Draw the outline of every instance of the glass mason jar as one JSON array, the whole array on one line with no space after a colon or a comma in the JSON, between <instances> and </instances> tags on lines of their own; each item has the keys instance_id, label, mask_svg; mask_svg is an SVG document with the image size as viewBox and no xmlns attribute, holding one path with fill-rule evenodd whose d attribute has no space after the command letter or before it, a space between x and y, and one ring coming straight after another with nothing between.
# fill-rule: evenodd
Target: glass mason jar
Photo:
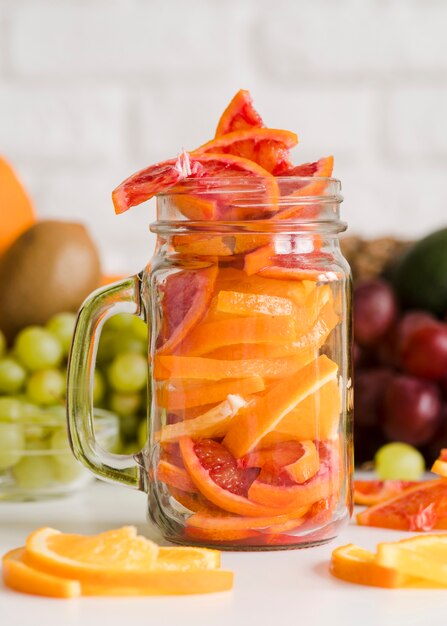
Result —
<instances>
[{"instance_id":1,"label":"glass mason jar","mask_svg":"<svg viewBox=\"0 0 447 626\"><path fill-rule=\"evenodd\" d=\"M80 311L69 366L68 389L68 422L74 454L99 477L148 492L148 516L171 542L247 550L307 547L331 540L351 515L352 440L351 293L349 268L340 251L338 234L346 228L339 218L340 184L336 179L278 178L280 198L267 195L264 181L248 178L189 180L157 198L157 220L150 229L158 235L154 258L142 273L92 293ZM96 442L92 418L92 384L96 350L102 324L109 316L129 311L147 320L150 331L148 351L149 375L148 441L137 455L116 455L103 451Z\"/></svg>"}]
</instances>

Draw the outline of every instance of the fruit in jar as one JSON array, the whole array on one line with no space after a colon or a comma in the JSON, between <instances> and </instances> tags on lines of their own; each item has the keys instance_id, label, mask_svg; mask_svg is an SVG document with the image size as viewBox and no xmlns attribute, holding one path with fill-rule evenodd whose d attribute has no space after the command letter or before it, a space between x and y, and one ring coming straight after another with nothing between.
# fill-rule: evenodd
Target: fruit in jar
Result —
<instances>
[{"instance_id":1,"label":"fruit in jar","mask_svg":"<svg viewBox=\"0 0 447 626\"><path fill-rule=\"evenodd\" d=\"M263 120L259 114L254 108L252 99L249 91L241 89L235 95L221 116L215 134L215 138L227 133L248 128L259 128L264 126Z\"/></svg>"},{"instance_id":2,"label":"fruit in jar","mask_svg":"<svg viewBox=\"0 0 447 626\"><path fill-rule=\"evenodd\" d=\"M387 385L384 392L383 407L383 418L382 429L390 440L399 441L418 446L429 442L439 426L441 407L441 399L439 389L430 381L426 381L407 375L396 375Z\"/></svg>"},{"instance_id":3,"label":"fruit in jar","mask_svg":"<svg viewBox=\"0 0 447 626\"><path fill-rule=\"evenodd\" d=\"M0 263L0 327L10 341L19 330L27 326L46 323L51 316L61 311L76 311L88 294L98 286L100 281L100 269L98 252L85 227L81 224L48 220L42 220L23 232L5 252Z\"/></svg>"},{"instance_id":4,"label":"fruit in jar","mask_svg":"<svg viewBox=\"0 0 447 626\"><path fill-rule=\"evenodd\" d=\"M373 526L398 530L423 531L447 528L447 481L439 479L424 482L365 510L357 515L357 521L358 525Z\"/></svg>"},{"instance_id":5,"label":"fruit in jar","mask_svg":"<svg viewBox=\"0 0 447 626\"><path fill-rule=\"evenodd\" d=\"M408 444L400 442L394 442L383 445L377 452L374 459L375 470L380 479L387 481L393 480L404 481L419 480L422 476L425 470L425 462L421 453L416 449Z\"/></svg>"},{"instance_id":6,"label":"fruit in jar","mask_svg":"<svg viewBox=\"0 0 447 626\"><path fill-rule=\"evenodd\" d=\"M417 242L404 253L393 269L392 276L392 281L402 305L406 308L421 309L440 316L445 314L447 310L447 283L446 279L447 257L447 227L434 232Z\"/></svg>"},{"instance_id":7,"label":"fruit in jar","mask_svg":"<svg viewBox=\"0 0 447 626\"><path fill-rule=\"evenodd\" d=\"M353 301L354 311L354 319L353 323L356 340L360 345L367 346L372 345L385 335L395 321L397 316L397 304L395 296L389 284L380 279L376 279L361 284L356 287L354 291Z\"/></svg>"}]
</instances>

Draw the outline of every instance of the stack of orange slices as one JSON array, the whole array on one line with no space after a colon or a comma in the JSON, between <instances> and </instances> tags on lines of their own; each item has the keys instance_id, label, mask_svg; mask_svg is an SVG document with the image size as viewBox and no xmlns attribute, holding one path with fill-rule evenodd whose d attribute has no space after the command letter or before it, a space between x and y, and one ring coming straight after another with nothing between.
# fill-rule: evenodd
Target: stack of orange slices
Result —
<instances>
[{"instance_id":1,"label":"stack of orange slices","mask_svg":"<svg viewBox=\"0 0 447 626\"><path fill-rule=\"evenodd\" d=\"M91 536L65 534L50 528L42 528L34 532L27 538L25 546L8 552L3 558L3 578L6 586L20 592L50 597L67 598L86 596L134 596L200 594L230 590L233 585L233 572L220 569L220 551L194 547L159 547L151 541L138 535L134 527L128 526Z\"/></svg>"}]
</instances>

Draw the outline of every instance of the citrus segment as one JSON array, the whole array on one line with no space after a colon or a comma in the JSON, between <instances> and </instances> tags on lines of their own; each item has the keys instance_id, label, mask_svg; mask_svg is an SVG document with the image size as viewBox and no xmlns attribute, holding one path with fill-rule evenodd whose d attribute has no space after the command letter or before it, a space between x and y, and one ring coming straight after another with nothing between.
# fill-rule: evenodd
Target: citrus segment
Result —
<instances>
[{"instance_id":1,"label":"citrus segment","mask_svg":"<svg viewBox=\"0 0 447 626\"><path fill-rule=\"evenodd\" d=\"M261 447L243 457L240 461L241 466L246 467L257 467L261 468L267 464L276 469L278 474L282 473L294 482L299 483L305 482L314 476L319 471L319 456L315 444L311 441L305 441L299 442L295 440L274 443L268 447Z\"/></svg>"},{"instance_id":2,"label":"citrus segment","mask_svg":"<svg viewBox=\"0 0 447 626\"><path fill-rule=\"evenodd\" d=\"M328 472L320 477L319 473L306 483L286 486L266 483L261 480L255 480L248 491L248 495L251 501L260 505L276 507L281 511L293 509L295 507L303 507L312 505L322 499L328 498L335 491L334 486L334 480Z\"/></svg>"},{"instance_id":3,"label":"citrus segment","mask_svg":"<svg viewBox=\"0 0 447 626\"><path fill-rule=\"evenodd\" d=\"M403 492L411 487L421 484L420 481L383 480L354 480L354 504L370 506L377 504Z\"/></svg>"},{"instance_id":4,"label":"citrus segment","mask_svg":"<svg viewBox=\"0 0 447 626\"><path fill-rule=\"evenodd\" d=\"M225 291L221 290L218 294L216 307L217 311L237 315L265 315L288 316L293 315L293 304L288 298L259 294L254 294L232 291Z\"/></svg>"},{"instance_id":5,"label":"citrus segment","mask_svg":"<svg viewBox=\"0 0 447 626\"><path fill-rule=\"evenodd\" d=\"M220 119L216 131L215 138L233 131L249 128L262 127L265 126L260 116L254 108L251 96L248 90L241 89L235 95L223 113Z\"/></svg>"},{"instance_id":6,"label":"citrus segment","mask_svg":"<svg viewBox=\"0 0 447 626\"><path fill-rule=\"evenodd\" d=\"M295 483L303 483L311 479L319 470L319 456L315 445L313 441L303 441L301 445L303 449L301 456L291 463L284 467L284 471Z\"/></svg>"},{"instance_id":7,"label":"citrus segment","mask_svg":"<svg viewBox=\"0 0 447 626\"><path fill-rule=\"evenodd\" d=\"M43 572L28 565L23 560L23 556L25 552L25 548L19 548L9 552L3 556L2 563L2 567L3 579L6 586L16 591L36 595L59 598L71 598L81 596L81 584L76 580L71 580Z\"/></svg>"},{"instance_id":8,"label":"citrus segment","mask_svg":"<svg viewBox=\"0 0 447 626\"><path fill-rule=\"evenodd\" d=\"M238 395L247 396L264 390L265 386L263 379L259 375L234 381L233 379L219 381L206 384L202 382L198 383L195 381L179 381L177 386L170 382L163 383L156 391L157 401L160 406L174 412L180 410L197 407L219 402L225 399L237 389Z\"/></svg>"},{"instance_id":9,"label":"citrus segment","mask_svg":"<svg viewBox=\"0 0 447 626\"><path fill-rule=\"evenodd\" d=\"M196 492L197 490L194 484L191 480L187 472L182 468L163 459L158 462L156 474L157 480L182 491L189 492Z\"/></svg>"},{"instance_id":10,"label":"citrus segment","mask_svg":"<svg viewBox=\"0 0 447 626\"><path fill-rule=\"evenodd\" d=\"M181 255L204 256L230 256L234 253L230 246L226 243L228 239L221 236L209 236L185 235L177 235L172 238L172 244L176 252Z\"/></svg>"},{"instance_id":11,"label":"citrus segment","mask_svg":"<svg viewBox=\"0 0 447 626\"><path fill-rule=\"evenodd\" d=\"M200 270L185 270L170 274L159 288L160 292L161 305L163 312L162 326L158 340L158 353L162 354L172 351L177 345L181 343L194 326L200 321L207 311L213 294L214 283L217 275L217 269L214 265Z\"/></svg>"},{"instance_id":12,"label":"citrus segment","mask_svg":"<svg viewBox=\"0 0 447 626\"><path fill-rule=\"evenodd\" d=\"M95 536L88 536L65 534L50 528L43 528L36 531L29 536L26 543L26 551L24 557L26 563L53 575L77 579L81 581L100 582L106 583L120 580L124 573L130 577L133 573L138 574L152 568L157 557L158 546L145 538L138 536L134 527L123 527L123 528L102 533Z\"/></svg>"},{"instance_id":13,"label":"citrus segment","mask_svg":"<svg viewBox=\"0 0 447 626\"><path fill-rule=\"evenodd\" d=\"M294 316L284 316L277 318L254 316L252 317L230 318L217 321L203 323L192 331L182 345L182 352L191 356L200 356L221 347L243 343L253 344L260 343L273 344L292 343L297 340Z\"/></svg>"},{"instance_id":14,"label":"citrus segment","mask_svg":"<svg viewBox=\"0 0 447 626\"><path fill-rule=\"evenodd\" d=\"M443 448L441 451L438 459L434 463L431 469L432 472L442 477L447 477L447 449Z\"/></svg>"},{"instance_id":15,"label":"citrus segment","mask_svg":"<svg viewBox=\"0 0 447 626\"><path fill-rule=\"evenodd\" d=\"M168 425L162 428L160 439L161 443L179 440L182 436L189 436L193 438L204 438L221 437L225 435L229 425L236 414L246 403L241 396L230 394L223 402L196 418Z\"/></svg>"},{"instance_id":16,"label":"citrus segment","mask_svg":"<svg viewBox=\"0 0 447 626\"><path fill-rule=\"evenodd\" d=\"M382 543L378 545L377 554L377 562L380 566L396 569L404 575L421 578L447 587L447 535L427 535L425 536L415 537L392 543Z\"/></svg>"},{"instance_id":17,"label":"citrus segment","mask_svg":"<svg viewBox=\"0 0 447 626\"><path fill-rule=\"evenodd\" d=\"M240 458L252 450L261 441L264 436L274 429L281 420L302 401L325 384L336 377L338 366L326 356L322 355L299 370L295 374L276 384L263 396L255 398L246 408L241 411L227 433L224 443L236 458Z\"/></svg>"},{"instance_id":18,"label":"citrus segment","mask_svg":"<svg viewBox=\"0 0 447 626\"><path fill-rule=\"evenodd\" d=\"M220 136L204 144L191 153L194 155L199 155L208 153L223 154L231 154L248 159L258 164L269 172L277 174L279 170L285 170L291 164L288 155L288 150L296 145L298 141L297 135L290 131L267 128L250 128L248 129L236 130Z\"/></svg>"},{"instance_id":19,"label":"citrus segment","mask_svg":"<svg viewBox=\"0 0 447 626\"><path fill-rule=\"evenodd\" d=\"M333 576L347 582L364 585L387 588L397 588L414 586L415 579L412 579L398 571L378 564L376 560L376 555L368 551L353 544L349 544L335 549L332 554L330 566L330 571Z\"/></svg>"},{"instance_id":20,"label":"citrus segment","mask_svg":"<svg viewBox=\"0 0 447 626\"><path fill-rule=\"evenodd\" d=\"M223 360L200 357L176 356L156 356L154 360L154 375L157 380L175 379L180 380L184 379L193 380L214 380L246 378L257 376L269 379L279 379L292 374L307 362L302 360L305 355L303 351L302 355L268 359L261 359Z\"/></svg>"},{"instance_id":21,"label":"citrus segment","mask_svg":"<svg viewBox=\"0 0 447 626\"><path fill-rule=\"evenodd\" d=\"M357 521L358 525L373 526L402 530L418 531L436 529L447 529L447 481L442 479L425 482L410 488L397 495L390 498L385 501L366 509L357 515Z\"/></svg>"}]
</instances>

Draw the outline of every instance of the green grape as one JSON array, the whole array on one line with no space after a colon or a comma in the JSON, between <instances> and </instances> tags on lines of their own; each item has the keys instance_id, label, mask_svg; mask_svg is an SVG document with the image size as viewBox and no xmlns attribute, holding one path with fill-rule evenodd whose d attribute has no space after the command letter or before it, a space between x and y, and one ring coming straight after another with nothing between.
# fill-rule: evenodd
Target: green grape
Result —
<instances>
[{"instance_id":1,"label":"green grape","mask_svg":"<svg viewBox=\"0 0 447 626\"><path fill-rule=\"evenodd\" d=\"M377 451L374 459L375 469L380 479L385 480L419 480L422 476L425 470L425 462L421 453L409 444L394 442L383 446Z\"/></svg>"},{"instance_id":2,"label":"green grape","mask_svg":"<svg viewBox=\"0 0 447 626\"><path fill-rule=\"evenodd\" d=\"M115 350L115 344L117 337L117 333L106 328L106 325L101 334L98 347L97 358L97 365L103 365L111 361L114 357L116 353Z\"/></svg>"},{"instance_id":3,"label":"green grape","mask_svg":"<svg viewBox=\"0 0 447 626\"><path fill-rule=\"evenodd\" d=\"M0 329L0 358L2 358L6 353L6 345L7 347L6 339L4 334Z\"/></svg>"},{"instance_id":4,"label":"green grape","mask_svg":"<svg viewBox=\"0 0 447 626\"><path fill-rule=\"evenodd\" d=\"M109 383L115 391L126 393L140 391L146 386L147 382L148 368L146 358L142 355L134 353L125 353L117 356L109 367L108 374Z\"/></svg>"},{"instance_id":5,"label":"green grape","mask_svg":"<svg viewBox=\"0 0 447 626\"><path fill-rule=\"evenodd\" d=\"M109 408L114 412L121 416L130 416L136 414L139 408L141 399L140 395L136 393L130 394L124 394L115 392L110 395L109 404Z\"/></svg>"},{"instance_id":6,"label":"green grape","mask_svg":"<svg viewBox=\"0 0 447 626\"><path fill-rule=\"evenodd\" d=\"M23 431L20 425L16 423L10 423L0 422L0 471L11 467L18 463L22 457L25 441Z\"/></svg>"},{"instance_id":7,"label":"green grape","mask_svg":"<svg viewBox=\"0 0 447 626\"><path fill-rule=\"evenodd\" d=\"M65 390L65 377L59 370L53 369L47 369L34 372L29 379L27 384L26 391L29 398L32 402L45 406L56 404L60 402L63 398Z\"/></svg>"},{"instance_id":8,"label":"green grape","mask_svg":"<svg viewBox=\"0 0 447 626\"><path fill-rule=\"evenodd\" d=\"M122 448L122 454L137 454L140 450L139 446L135 441L131 441L131 442L124 444Z\"/></svg>"},{"instance_id":9,"label":"green grape","mask_svg":"<svg viewBox=\"0 0 447 626\"><path fill-rule=\"evenodd\" d=\"M131 440L135 440L137 436L138 425L139 421L138 417L134 415L129 415L127 416L122 416L120 419L120 431L121 435L126 442Z\"/></svg>"},{"instance_id":10,"label":"green grape","mask_svg":"<svg viewBox=\"0 0 447 626\"><path fill-rule=\"evenodd\" d=\"M138 443L141 449L145 447L147 440L147 434L148 436L147 427L147 420L143 419L140 423L138 427Z\"/></svg>"},{"instance_id":11,"label":"green grape","mask_svg":"<svg viewBox=\"0 0 447 626\"><path fill-rule=\"evenodd\" d=\"M17 361L11 358L5 358L0 360L0 393L10 394L15 394L21 390L26 380L26 371Z\"/></svg>"},{"instance_id":12,"label":"green grape","mask_svg":"<svg viewBox=\"0 0 447 626\"><path fill-rule=\"evenodd\" d=\"M13 474L19 487L25 490L37 490L48 487L56 480L55 467L53 460L52 455L39 455L37 456L27 456L22 458L13 468Z\"/></svg>"},{"instance_id":13,"label":"green grape","mask_svg":"<svg viewBox=\"0 0 447 626\"><path fill-rule=\"evenodd\" d=\"M56 475L58 480L65 483L71 482L84 474L84 470L81 464L73 456L65 429L56 429L51 438L51 447L54 452L54 459Z\"/></svg>"},{"instance_id":14,"label":"green grape","mask_svg":"<svg viewBox=\"0 0 447 626\"><path fill-rule=\"evenodd\" d=\"M4 421L11 422L20 420L23 416L23 403L19 400L12 397L4 396L0 398L0 422Z\"/></svg>"},{"instance_id":15,"label":"green grape","mask_svg":"<svg viewBox=\"0 0 447 626\"><path fill-rule=\"evenodd\" d=\"M77 317L75 313L67 312L63 312L55 315L47 322L46 327L49 331L57 337L62 347L64 356L67 356L70 350L73 335Z\"/></svg>"},{"instance_id":16,"label":"green grape","mask_svg":"<svg viewBox=\"0 0 447 626\"><path fill-rule=\"evenodd\" d=\"M147 324L144 320L134 315L132 317L132 322L131 327L133 335L141 341L146 348L148 341L148 329Z\"/></svg>"},{"instance_id":17,"label":"green grape","mask_svg":"<svg viewBox=\"0 0 447 626\"><path fill-rule=\"evenodd\" d=\"M108 319L105 325L109 329L120 331L126 330L132 327L134 315L129 313L122 313L115 315Z\"/></svg>"},{"instance_id":18,"label":"green grape","mask_svg":"<svg viewBox=\"0 0 447 626\"><path fill-rule=\"evenodd\" d=\"M24 329L18 334L15 344L15 351L22 364L30 371L35 371L58 366L62 360L63 352L60 341L50 332L46 329L35 326L31 326Z\"/></svg>"},{"instance_id":19,"label":"green grape","mask_svg":"<svg viewBox=\"0 0 447 626\"><path fill-rule=\"evenodd\" d=\"M147 347L146 343L142 341L138 338L128 332L124 332L114 338L113 351L114 349L114 357L127 352L130 353L134 353L143 354L147 352Z\"/></svg>"},{"instance_id":20,"label":"green grape","mask_svg":"<svg viewBox=\"0 0 447 626\"><path fill-rule=\"evenodd\" d=\"M104 398L105 394L106 387L104 377L98 369L95 369L94 373L93 394L93 404L96 406L100 405L100 404Z\"/></svg>"}]
</instances>

